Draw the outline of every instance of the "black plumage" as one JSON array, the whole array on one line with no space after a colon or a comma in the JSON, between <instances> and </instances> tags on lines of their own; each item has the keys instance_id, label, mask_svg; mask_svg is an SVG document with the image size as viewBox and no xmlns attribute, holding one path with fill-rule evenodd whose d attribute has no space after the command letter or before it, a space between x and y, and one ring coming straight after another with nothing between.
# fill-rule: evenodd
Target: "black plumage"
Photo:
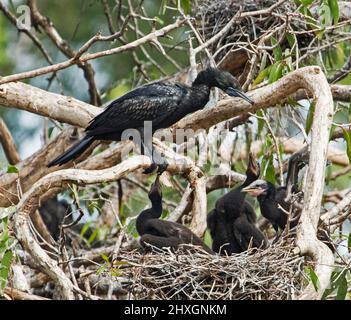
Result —
<instances>
[{"instance_id":1,"label":"black plumage","mask_svg":"<svg viewBox=\"0 0 351 320\"><path fill-rule=\"evenodd\" d=\"M262 216L263 216L270 221L277 234L279 230L283 230L288 222L288 214L291 204L286 200L289 194L290 193L297 193L298 175L299 171L304 165L305 155L295 154L289 160L288 172L286 179L286 185L277 187L273 184L264 180L257 180L252 183L243 189L243 191L258 199ZM289 224L290 229L294 228L298 223L298 219L294 218Z\"/></svg>"},{"instance_id":2,"label":"black plumage","mask_svg":"<svg viewBox=\"0 0 351 320\"><path fill-rule=\"evenodd\" d=\"M144 121L151 121L153 132L162 128L167 128L181 119L188 114L203 108L209 100L210 89L213 87L218 87L230 95L240 97L252 104L252 100L244 94L238 82L230 73L214 68L209 68L200 72L191 86L178 83L174 84L168 82L162 81L151 83L135 89L110 103L103 111L92 120L86 129L86 136L80 141L69 149L63 154L49 163L48 166L61 165L77 157L82 153L96 140L107 140L120 141L124 130L129 129L137 129L143 138ZM146 150L151 154L151 150Z\"/></svg>"},{"instance_id":3,"label":"black plumage","mask_svg":"<svg viewBox=\"0 0 351 320\"><path fill-rule=\"evenodd\" d=\"M65 229L65 235L66 245L72 247L73 245L77 247L84 243L87 243L87 240L94 234L94 229L90 226L86 228L85 223L81 223L73 224L72 210L70 205L64 200L59 200L55 197L47 200L39 207L39 213L42 219L53 239L57 242L60 238L60 231L61 225L71 225L70 227ZM89 247L97 247L101 245L101 243L98 239L94 239L89 245ZM83 242L80 235L83 228L86 229L83 235Z\"/></svg>"},{"instance_id":4,"label":"black plumage","mask_svg":"<svg viewBox=\"0 0 351 320\"><path fill-rule=\"evenodd\" d=\"M288 220L288 216L285 211L289 212L290 207L289 203L285 201L287 188L285 186L279 187L275 187L274 184L264 180L257 180L247 187L242 191L246 192L252 196L257 197L259 203L262 216L269 220L276 232L284 229Z\"/></svg>"},{"instance_id":5,"label":"black plumage","mask_svg":"<svg viewBox=\"0 0 351 320\"><path fill-rule=\"evenodd\" d=\"M136 221L136 228L140 236L141 236L140 241L143 247L147 248L147 244L151 245L158 248L164 248L169 247L173 250L177 250L181 244L185 249L187 244L191 244L200 247L207 252L212 254L214 252L204 244L204 242L187 228L181 224L169 221L159 219L162 213L162 196L161 187L159 181L159 175L158 175L149 192L149 196L152 206L151 208L144 210L140 213Z\"/></svg>"},{"instance_id":6,"label":"black plumage","mask_svg":"<svg viewBox=\"0 0 351 320\"><path fill-rule=\"evenodd\" d=\"M259 177L259 166L250 153L249 161L246 173L246 179L242 184L229 192L216 201L215 208L209 213L207 221L208 225L213 241L212 248L215 252L219 252L225 254L239 253L248 249L250 241L253 247L264 247L266 243L264 235L259 231L255 225L256 219L256 215L254 210L250 204L245 199L246 193L242 192L242 189L254 181Z\"/></svg>"}]
</instances>

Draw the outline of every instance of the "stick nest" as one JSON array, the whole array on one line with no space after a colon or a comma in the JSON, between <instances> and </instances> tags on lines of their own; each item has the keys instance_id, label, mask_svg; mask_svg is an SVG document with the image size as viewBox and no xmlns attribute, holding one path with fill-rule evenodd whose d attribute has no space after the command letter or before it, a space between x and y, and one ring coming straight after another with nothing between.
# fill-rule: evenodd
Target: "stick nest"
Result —
<instances>
[{"instance_id":1,"label":"stick nest","mask_svg":"<svg viewBox=\"0 0 351 320\"><path fill-rule=\"evenodd\" d=\"M277 27L285 23L286 15L296 13L296 4L292 1L287 1L270 12L255 16L237 19L229 31L224 35L209 48L212 53L220 51L216 58L217 61L221 60L232 48L244 47L244 45L235 45L238 43L257 43L261 36L265 35ZM230 0L206 0L200 2L198 6L193 12L196 19L199 30L204 40L208 40L218 33L233 17L241 8L241 12L247 12L260 10L269 8L277 2L276 0L248 0L244 1ZM296 30L308 30L305 21L297 16L293 19L289 19L289 26L285 29ZM308 45L311 39L311 35L310 34L299 35L298 39L300 46ZM274 34L275 38L279 38L280 34Z\"/></svg>"},{"instance_id":2,"label":"stick nest","mask_svg":"<svg viewBox=\"0 0 351 320\"><path fill-rule=\"evenodd\" d=\"M198 249L190 253L181 249L176 253L167 250L153 249L148 254L137 251L121 252L118 258L114 263L118 270L114 269L113 279L121 283L123 288L128 292L127 299L204 299L265 299L269 300L278 299L291 299L299 294L303 285L303 258L294 254L291 246L274 246L264 250L250 250L244 253L228 256L210 255Z\"/></svg>"}]
</instances>

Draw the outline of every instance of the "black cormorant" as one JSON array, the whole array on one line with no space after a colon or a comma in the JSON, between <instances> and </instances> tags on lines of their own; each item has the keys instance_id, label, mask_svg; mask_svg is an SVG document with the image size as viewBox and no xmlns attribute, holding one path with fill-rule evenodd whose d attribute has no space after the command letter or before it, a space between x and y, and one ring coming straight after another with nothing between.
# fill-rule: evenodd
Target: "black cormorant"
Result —
<instances>
[{"instance_id":1,"label":"black cormorant","mask_svg":"<svg viewBox=\"0 0 351 320\"><path fill-rule=\"evenodd\" d=\"M216 201L215 208L209 213L207 221L213 241L212 248L215 252L220 252L229 255L233 253L239 253L247 250L251 240L253 247L263 247L267 244L264 235L259 231L255 225L256 219L256 215L254 210L250 204L245 199L246 193L241 192L243 188L259 178L260 170L258 164L250 153L249 161L246 173L246 179L243 184L229 192Z\"/></svg>"},{"instance_id":2,"label":"black cormorant","mask_svg":"<svg viewBox=\"0 0 351 320\"><path fill-rule=\"evenodd\" d=\"M279 187L275 187L274 184L264 180L257 180L242 190L254 197L257 197L260 207L262 216L269 220L277 233L278 233L279 229L283 230L285 227L288 220L288 216L286 212L289 212L290 207L289 203L285 201L287 188L285 186Z\"/></svg>"},{"instance_id":3,"label":"black cormorant","mask_svg":"<svg viewBox=\"0 0 351 320\"><path fill-rule=\"evenodd\" d=\"M247 193L254 197L257 197L259 203L262 216L269 220L278 235L278 231L284 229L288 221L288 214L291 204L286 200L289 192L293 193L297 193L298 175L299 171L305 164L306 154L301 155L297 153L290 157L289 162L286 180L286 185L277 187L270 182L263 180L256 180L242 190L242 191ZM297 216L289 224L290 229L296 226L298 222Z\"/></svg>"},{"instance_id":4,"label":"black cormorant","mask_svg":"<svg viewBox=\"0 0 351 320\"><path fill-rule=\"evenodd\" d=\"M162 193L158 175L155 181L151 187L148 195L152 205L152 207L141 212L136 221L136 229L141 237L140 240L142 246L146 248L148 244L158 248L164 248L169 247L173 250L176 250L181 245L191 244L200 247L207 252L213 254L213 251L204 244L204 242L187 228L181 224L174 222L159 219L162 213Z\"/></svg>"},{"instance_id":5,"label":"black cormorant","mask_svg":"<svg viewBox=\"0 0 351 320\"><path fill-rule=\"evenodd\" d=\"M85 130L86 134L84 138L61 155L49 163L48 166L61 165L77 157L81 154L96 140L107 140L120 141L122 132L127 129L137 129L143 138L144 121L152 121L152 131L154 132L158 129L167 128L181 119L188 114L203 108L209 100L210 89L213 87L218 87L229 95L243 98L250 103L254 103L242 90L239 83L230 73L214 68L207 68L199 73L192 86L188 86L178 83L173 84L168 82L162 81L151 83L135 89L110 103L102 112L93 119ZM153 160L153 165L145 171L150 172L158 166L167 164L163 163L156 164ZM150 146L151 142L144 142L143 147L151 154Z\"/></svg>"}]
</instances>

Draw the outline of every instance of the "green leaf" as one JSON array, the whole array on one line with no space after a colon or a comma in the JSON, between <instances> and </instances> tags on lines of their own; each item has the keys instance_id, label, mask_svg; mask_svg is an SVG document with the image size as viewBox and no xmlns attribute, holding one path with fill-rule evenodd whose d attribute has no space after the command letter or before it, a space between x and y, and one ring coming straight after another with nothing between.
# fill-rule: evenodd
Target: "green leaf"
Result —
<instances>
[{"instance_id":1,"label":"green leaf","mask_svg":"<svg viewBox=\"0 0 351 320\"><path fill-rule=\"evenodd\" d=\"M287 40L289 44L290 48L293 48L294 44L295 46L296 40L296 36L289 33L287 33L286 36Z\"/></svg>"},{"instance_id":2,"label":"green leaf","mask_svg":"<svg viewBox=\"0 0 351 320\"><path fill-rule=\"evenodd\" d=\"M259 137L263 129L264 125L264 120L260 118L258 118L258 126L257 137ZM256 113L257 116L262 117L263 115L262 110L258 110Z\"/></svg>"},{"instance_id":3,"label":"green leaf","mask_svg":"<svg viewBox=\"0 0 351 320\"><path fill-rule=\"evenodd\" d=\"M1 234L0 243L0 252L4 252L7 250L8 246L8 241L9 237L8 230L8 218L7 216L2 219L3 229L3 230Z\"/></svg>"},{"instance_id":4,"label":"green leaf","mask_svg":"<svg viewBox=\"0 0 351 320\"><path fill-rule=\"evenodd\" d=\"M104 271L105 271L106 267L107 269L107 264L103 264L103 265L99 267L100 268L96 271L96 275L100 276L99 275Z\"/></svg>"},{"instance_id":5,"label":"green leaf","mask_svg":"<svg viewBox=\"0 0 351 320\"><path fill-rule=\"evenodd\" d=\"M276 81L280 78L282 77L282 73L283 67L281 63L282 62L277 62L273 64L269 74L268 82L271 83L275 82Z\"/></svg>"},{"instance_id":6,"label":"green leaf","mask_svg":"<svg viewBox=\"0 0 351 320\"><path fill-rule=\"evenodd\" d=\"M165 21L164 23L164 19L163 21L160 17L156 16L155 18L157 22L161 25L164 25Z\"/></svg>"},{"instance_id":7,"label":"green leaf","mask_svg":"<svg viewBox=\"0 0 351 320\"><path fill-rule=\"evenodd\" d=\"M320 8L320 15L322 19L321 20L322 26L330 26L332 21L332 16L330 8L328 4L327 3L323 3Z\"/></svg>"},{"instance_id":8,"label":"green leaf","mask_svg":"<svg viewBox=\"0 0 351 320\"><path fill-rule=\"evenodd\" d=\"M308 135L312 126L314 113L315 107L315 105L313 101L310 105L310 106L306 120L306 126L305 130L307 135Z\"/></svg>"},{"instance_id":9,"label":"green leaf","mask_svg":"<svg viewBox=\"0 0 351 320\"><path fill-rule=\"evenodd\" d=\"M318 291L319 285L319 280L317 275L314 271L313 268L309 267L308 268L309 276L316 291Z\"/></svg>"},{"instance_id":10,"label":"green leaf","mask_svg":"<svg viewBox=\"0 0 351 320\"><path fill-rule=\"evenodd\" d=\"M80 232L80 239L82 239L84 235L89 228L91 224L91 221L87 221L89 222L86 222Z\"/></svg>"},{"instance_id":11,"label":"green leaf","mask_svg":"<svg viewBox=\"0 0 351 320\"><path fill-rule=\"evenodd\" d=\"M314 0L300 0L301 3L305 6L307 6L313 3Z\"/></svg>"},{"instance_id":12,"label":"green leaf","mask_svg":"<svg viewBox=\"0 0 351 320\"><path fill-rule=\"evenodd\" d=\"M7 169L7 173L18 173L19 171L16 166L12 165L9 164Z\"/></svg>"},{"instance_id":13,"label":"green leaf","mask_svg":"<svg viewBox=\"0 0 351 320\"><path fill-rule=\"evenodd\" d=\"M49 129L48 127L48 138L51 138L52 134L54 130L54 127L50 127Z\"/></svg>"},{"instance_id":14,"label":"green leaf","mask_svg":"<svg viewBox=\"0 0 351 320\"><path fill-rule=\"evenodd\" d=\"M351 132L349 132L343 128L342 127L344 137L346 142L347 148L347 154L349 161L350 164L351 162Z\"/></svg>"},{"instance_id":15,"label":"green leaf","mask_svg":"<svg viewBox=\"0 0 351 320\"><path fill-rule=\"evenodd\" d=\"M272 66L268 66L268 67L262 70L258 75L254 81L253 80L252 86L255 86L262 82L269 74L270 72L270 68L271 70Z\"/></svg>"},{"instance_id":16,"label":"green leaf","mask_svg":"<svg viewBox=\"0 0 351 320\"><path fill-rule=\"evenodd\" d=\"M92 243L98 235L98 229L95 229L89 238L88 241L89 244L93 244Z\"/></svg>"},{"instance_id":17,"label":"green leaf","mask_svg":"<svg viewBox=\"0 0 351 320\"><path fill-rule=\"evenodd\" d=\"M191 9L191 4L190 0L181 0L181 6L183 10L185 15L188 15L190 13Z\"/></svg>"},{"instance_id":18,"label":"green leaf","mask_svg":"<svg viewBox=\"0 0 351 320\"><path fill-rule=\"evenodd\" d=\"M272 46L276 46L273 51L274 57L276 62L282 60L282 51L281 47L278 42L276 38L272 37L271 38L271 44Z\"/></svg>"},{"instance_id":19,"label":"green leaf","mask_svg":"<svg viewBox=\"0 0 351 320\"><path fill-rule=\"evenodd\" d=\"M3 255L3 256L0 267L0 287L1 291L5 288L7 281L8 276L13 255L12 251L8 250Z\"/></svg>"},{"instance_id":20,"label":"green leaf","mask_svg":"<svg viewBox=\"0 0 351 320\"><path fill-rule=\"evenodd\" d=\"M113 264L114 266L118 267L128 265L128 262L126 261L120 260L116 260L118 261L114 261Z\"/></svg>"},{"instance_id":21,"label":"green leaf","mask_svg":"<svg viewBox=\"0 0 351 320\"><path fill-rule=\"evenodd\" d=\"M334 24L337 24L339 19L339 10L338 1L336 0L328 0L328 4L331 12L331 14L333 18Z\"/></svg>"},{"instance_id":22,"label":"green leaf","mask_svg":"<svg viewBox=\"0 0 351 320\"><path fill-rule=\"evenodd\" d=\"M277 183L276 182L275 169L273 163L273 154L271 154L267 163L267 165L265 173L265 179L273 184Z\"/></svg>"},{"instance_id":23,"label":"green leaf","mask_svg":"<svg viewBox=\"0 0 351 320\"><path fill-rule=\"evenodd\" d=\"M110 263L108 256L104 255L106 254L101 254L101 256L103 259L104 260L108 263Z\"/></svg>"},{"instance_id":24,"label":"green leaf","mask_svg":"<svg viewBox=\"0 0 351 320\"><path fill-rule=\"evenodd\" d=\"M333 124L332 123L330 131L329 140L330 140L337 126Z\"/></svg>"},{"instance_id":25,"label":"green leaf","mask_svg":"<svg viewBox=\"0 0 351 320\"><path fill-rule=\"evenodd\" d=\"M338 289L337 290L336 300L345 300L346 295L348 290L348 286L346 276L346 272L344 271L340 276Z\"/></svg>"},{"instance_id":26,"label":"green leaf","mask_svg":"<svg viewBox=\"0 0 351 320\"><path fill-rule=\"evenodd\" d=\"M348 238L348 250L350 254L351 252L351 233L350 231Z\"/></svg>"}]
</instances>

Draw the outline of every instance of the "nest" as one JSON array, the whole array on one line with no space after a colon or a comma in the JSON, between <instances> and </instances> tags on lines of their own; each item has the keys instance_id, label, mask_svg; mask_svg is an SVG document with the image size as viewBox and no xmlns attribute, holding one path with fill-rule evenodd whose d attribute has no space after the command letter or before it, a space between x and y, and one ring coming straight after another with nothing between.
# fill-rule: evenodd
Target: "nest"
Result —
<instances>
[{"instance_id":1,"label":"nest","mask_svg":"<svg viewBox=\"0 0 351 320\"><path fill-rule=\"evenodd\" d=\"M294 254L291 246L274 246L264 250L251 249L243 253L230 256L209 255L199 249L191 252L180 250L176 253L170 251L153 248L148 254L137 251L121 252L119 257L113 264L118 268L117 276L112 277L115 281L122 282L122 287L128 292L127 299L183 299L188 300L197 299L253 299L257 300L292 299L299 294L303 286L303 258ZM116 275L116 269L110 273Z\"/></svg>"},{"instance_id":2,"label":"nest","mask_svg":"<svg viewBox=\"0 0 351 320\"><path fill-rule=\"evenodd\" d=\"M261 15L240 19L233 25L231 29L210 47L210 51L214 54L217 50L221 50L216 57L216 61L220 61L233 48L232 43L237 49L236 43L243 42L247 42L257 43L258 39L268 31L283 24L287 13L293 13L296 9L296 4L292 1L286 1L271 12ZM199 6L193 11L196 19L199 30L205 40L212 38L215 35L226 25L241 8L242 12L249 12L268 8L277 3L277 0L248 0L244 1L230 0L206 0L200 2ZM308 30L304 20L296 18L289 21L289 28L296 30ZM311 35L300 35L298 39L300 45L304 46L303 44L308 45L311 39ZM279 38L279 33L273 36Z\"/></svg>"}]
</instances>

